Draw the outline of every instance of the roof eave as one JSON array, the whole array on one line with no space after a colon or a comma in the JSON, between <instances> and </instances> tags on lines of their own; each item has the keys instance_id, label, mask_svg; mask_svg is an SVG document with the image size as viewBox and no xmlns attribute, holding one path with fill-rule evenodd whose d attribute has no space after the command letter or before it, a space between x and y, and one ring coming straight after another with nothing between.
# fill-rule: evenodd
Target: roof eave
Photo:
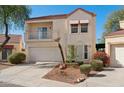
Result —
<instances>
[{"instance_id":1,"label":"roof eave","mask_svg":"<svg viewBox=\"0 0 124 93\"><path fill-rule=\"evenodd\" d=\"M70 13L68 14L64 14L56 15L46 16L33 18L28 19L24 22L33 21L40 20L44 20L57 19L66 19L67 18L74 13L79 10L81 10L93 16L95 16L97 15L93 13L88 11L81 8L77 8L79 9L76 9ZM58 16L58 18L56 17L54 16ZM47 19L47 17L48 17L48 18ZM52 19L52 17L53 17L53 18Z\"/></svg>"}]
</instances>

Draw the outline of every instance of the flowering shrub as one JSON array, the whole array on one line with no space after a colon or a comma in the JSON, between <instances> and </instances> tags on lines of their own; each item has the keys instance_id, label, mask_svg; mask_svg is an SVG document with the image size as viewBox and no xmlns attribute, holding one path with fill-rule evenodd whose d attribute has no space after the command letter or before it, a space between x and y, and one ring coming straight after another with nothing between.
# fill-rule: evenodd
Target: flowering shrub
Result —
<instances>
[{"instance_id":1,"label":"flowering shrub","mask_svg":"<svg viewBox=\"0 0 124 93\"><path fill-rule=\"evenodd\" d=\"M104 52L96 52L93 56L94 59L103 61L104 66L108 66L110 63L110 59L108 55Z\"/></svg>"}]
</instances>

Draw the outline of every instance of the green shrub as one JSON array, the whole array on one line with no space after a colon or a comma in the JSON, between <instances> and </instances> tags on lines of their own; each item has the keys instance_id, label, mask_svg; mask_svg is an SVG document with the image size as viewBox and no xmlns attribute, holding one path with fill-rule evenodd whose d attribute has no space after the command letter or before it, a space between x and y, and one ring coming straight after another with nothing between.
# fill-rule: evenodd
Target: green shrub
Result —
<instances>
[{"instance_id":1,"label":"green shrub","mask_svg":"<svg viewBox=\"0 0 124 93\"><path fill-rule=\"evenodd\" d=\"M81 61L77 61L76 64L77 62L79 66L83 64L85 62Z\"/></svg>"},{"instance_id":2,"label":"green shrub","mask_svg":"<svg viewBox=\"0 0 124 93\"><path fill-rule=\"evenodd\" d=\"M101 71L103 68L103 62L100 60L93 60L91 63L92 69L96 71Z\"/></svg>"},{"instance_id":3,"label":"green shrub","mask_svg":"<svg viewBox=\"0 0 124 93\"><path fill-rule=\"evenodd\" d=\"M75 59L75 55L74 50L75 49L74 45L69 45L68 48L67 59L69 63L76 61L73 59Z\"/></svg>"},{"instance_id":4,"label":"green shrub","mask_svg":"<svg viewBox=\"0 0 124 93\"><path fill-rule=\"evenodd\" d=\"M10 63L14 64L18 64L23 63L23 62L26 58L26 55L23 53L15 53L11 55L10 55L8 59Z\"/></svg>"},{"instance_id":5,"label":"green shrub","mask_svg":"<svg viewBox=\"0 0 124 93\"><path fill-rule=\"evenodd\" d=\"M80 72L83 74L88 75L91 70L91 65L89 64L82 64L84 65L80 65Z\"/></svg>"}]
</instances>

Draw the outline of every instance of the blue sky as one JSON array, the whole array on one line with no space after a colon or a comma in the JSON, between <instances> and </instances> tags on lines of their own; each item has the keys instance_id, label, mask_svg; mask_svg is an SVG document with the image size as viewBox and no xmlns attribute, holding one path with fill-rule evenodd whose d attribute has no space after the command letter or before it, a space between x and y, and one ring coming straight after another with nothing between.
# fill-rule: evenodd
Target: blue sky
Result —
<instances>
[{"instance_id":1,"label":"blue sky","mask_svg":"<svg viewBox=\"0 0 124 93\"><path fill-rule=\"evenodd\" d=\"M96 35L97 37L96 36L97 39L100 38L104 30L104 25L106 21L108 15L112 12L116 10L118 10L122 8L124 8L123 6L119 6L115 5L111 6L113 5L38 5L40 6L36 5L32 5L34 6L31 6L32 10L32 15L31 13L30 17L35 17L49 15L60 14L64 14L69 13L77 8L82 8L91 12L93 12L97 15L96 18ZM22 31L18 31L18 34L23 34L23 32Z\"/></svg>"}]
</instances>

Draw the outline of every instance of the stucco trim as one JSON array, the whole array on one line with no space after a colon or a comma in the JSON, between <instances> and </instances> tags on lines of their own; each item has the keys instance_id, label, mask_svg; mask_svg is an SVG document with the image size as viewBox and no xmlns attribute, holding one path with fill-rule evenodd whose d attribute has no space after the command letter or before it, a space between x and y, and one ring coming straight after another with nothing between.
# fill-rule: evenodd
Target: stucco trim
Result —
<instances>
[{"instance_id":1,"label":"stucco trim","mask_svg":"<svg viewBox=\"0 0 124 93\"><path fill-rule=\"evenodd\" d=\"M111 36L105 36L105 38L113 38L120 37L124 37L124 35L113 35Z\"/></svg>"}]
</instances>

